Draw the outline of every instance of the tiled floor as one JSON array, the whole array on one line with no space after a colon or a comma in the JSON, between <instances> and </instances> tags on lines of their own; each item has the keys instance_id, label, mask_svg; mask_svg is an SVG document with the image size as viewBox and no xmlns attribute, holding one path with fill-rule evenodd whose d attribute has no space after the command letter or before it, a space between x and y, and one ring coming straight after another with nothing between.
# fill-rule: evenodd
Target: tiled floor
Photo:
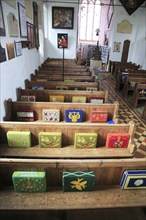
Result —
<instances>
[{"instance_id":1,"label":"tiled floor","mask_svg":"<svg viewBox=\"0 0 146 220\"><path fill-rule=\"evenodd\" d=\"M136 129L135 128L134 139L135 143L137 147L137 149L135 153L134 152L134 157L146 157L146 124L142 119L139 114L137 114L135 110L133 110L128 102L126 102L120 93L117 93L115 89L115 82L113 77L112 76L108 76L107 78L106 76L106 80L103 80L101 85L101 89L108 90L109 92L109 101L111 102L118 101L119 103L119 113L118 118L119 116L119 123L128 123L130 120L134 121ZM107 74L109 74L108 72Z\"/></svg>"}]
</instances>

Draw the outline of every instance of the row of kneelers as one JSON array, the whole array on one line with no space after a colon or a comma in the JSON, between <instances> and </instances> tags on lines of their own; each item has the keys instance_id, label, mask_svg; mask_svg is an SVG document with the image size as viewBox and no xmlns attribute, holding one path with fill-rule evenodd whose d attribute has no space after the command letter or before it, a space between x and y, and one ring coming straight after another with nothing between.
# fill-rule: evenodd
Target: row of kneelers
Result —
<instances>
[{"instance_id":1,"label":"row of kneelers","mask_svg":"<svg viewBox=\"0 0 146 220\"><path fill-rule=\"evenodd\" d=\"M55 90L70 90L70 86L57 86L56 85ZM32 89L35 90L42 90L47 89L45 86L41 85L39 86L32 86ZM96 87L86 86L86 91L92 91L90 92L96 91L99 89ZM80 86L74 87L72 85L71 90L82 90L82 86L81 88ZM73 80L64 80L67 82L73 82Z\"/></svg>"},{"instance_id":2,"label":"row of kneelers","mask_svg":"<svg viewBox=\"0 0 146 220\"><path fill-rule=\"evenodd\" d=\"M30 131L9 131L8 130L7 135L8 146L13 147L31 147L32 145L31 136L32 136ZM60 132L39 132L38 138L39 140L39 145L40 147L49 148L59 148L63 147L62 144L62 133ZM77 148L95 148L97 147L98 135L97 133L75 133L74 137L74 147ZM126 148L128 147L130 135L127 133L108 133L106 139L105 147L109 148Z\"/></svg>"},{"instance_id":3,"label":"row of kneelers","mask_svg":"<svg viewBox=\"0 0 146 220\"><path fill-rule=\"evenodd\" d=\"M48 101L51 102L64 102L65 100L65 99L64 95L51 95L48 97ZM87 97L85 96L78 95L80 96L72 96L71 101L73 103L86 103L87 101ZM104 99L103 97L99 97L93 96L95 97L90 97L90 103L100 104L104 103ZM33 95L29 96L23 95L25 96L21 96L21 101L31 102L35 102L36 100L36 96Z\"/></svg>"},{"instance_id":4,"label":"row of kneelers","mask_svg":"<svg viewBox=\"0 0 146 220\"><path fill-rule=\"evenodd\" d=\"M13 176L12 174L12 179L15 192L47 192L46 173L45 171L14 171ZM96 178L95 172L93 171L78 171L74 172L62 172L62 188L64 192L79 192L90 191L94 190ZM146 188L146 180L145 182L146 176L146 170L127 170L129 171L124 171L124 172L121 179L120 185L122 189L133 189Z\"/></svg>"},{"instance_id":5,"label":"row of kneelers","mask_svg":"<svg viewBox=\"0 0 146 220\"><path fill-rule=\"evenodd\" d=\"M82 110L78 110L74 109L72 110L70 109L65 111L65 118L66 122L83 122L84 120L84 111ZM60 122L60 110L56 109L43 109L42 112L42 120L46 122ZM91 110L90 118L90 122L102 122L115 123L111 120L108 121L108 111L106 110ZM20 121L34 121L35 119L35 115L34 110L30 110L26 111L17 111L17 120Z\"/></svg>"}]
</instances>

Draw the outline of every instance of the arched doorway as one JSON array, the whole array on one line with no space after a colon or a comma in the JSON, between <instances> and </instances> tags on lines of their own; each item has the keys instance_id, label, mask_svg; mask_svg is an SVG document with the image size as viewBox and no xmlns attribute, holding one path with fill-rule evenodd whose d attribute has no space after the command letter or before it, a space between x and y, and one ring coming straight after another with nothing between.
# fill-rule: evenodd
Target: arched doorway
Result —
<instances>
[{"instance_id":1,"label":"arched doorway","mask_svg":"<svg viewBox=\"0 0 146 220\"><path fill-rule=\"evenodd\" d=\"M130 45L130 41L129 40L125 40L123 46L122 56L121 61L122 63L126 63L128 58L129 49Z\"/></svg>"}]
</instances>

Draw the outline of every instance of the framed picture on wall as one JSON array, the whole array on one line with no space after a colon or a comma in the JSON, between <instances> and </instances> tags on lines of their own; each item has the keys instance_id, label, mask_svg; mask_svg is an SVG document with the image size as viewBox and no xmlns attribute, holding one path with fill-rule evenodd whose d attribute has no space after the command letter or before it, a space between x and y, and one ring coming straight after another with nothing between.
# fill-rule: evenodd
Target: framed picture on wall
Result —
<instances>
[{"instance_id":1,"label":"framed picture on wall","mask_svg":"<svg viewBox=\"0 0 146 220\"><path fill-rule=\"evenodd\" d=\"M74 13L74 8L72 7L52 7L52 28L65 29L73 29Z\"/></svg>"},{"instance_id":2,"label":"framed picture on wall","mask_svg":"<svg viewBox=\"0 0 146 220\"><path fill-rule=\"evenodd\" d=\"M35 35L34 30L34 25L32 23L28 22L27 23L27 33L29 44L29 48L28 46L29 49L34 48L35 48L35 38L34 33Z\"/></svg>"},{"instance_id":3,"label":"framed picture on wall","mask_svg":"<svg viewBox=\"0 0 146 220\"><path fill-rule=\"evenodd\" d=\"M6 60L6 55L5 48L2 47L1 42L0 45L0 63L6 61L7 59Z\"/></svg>"},{"instance_id":4,"label":"framed picture on wall","mask_svg":"<svg viewBox=\"0 0 146 220\"><path fill-rule=\"evenodd\" d=\"M144 0L120 0L120 1L129 15L130 15L141 5L146 1Z\"/></svg>"},{"instance_id":5,"label":"framed picture on wall","mask_svg":"<svg viewBox=\"0 0 146 220\"><path fill-rule=\"evenodd\" d=\"M18 8L19 22L20 32L20 36L26 38L27 36L26 21L26 11L24 6L19 3L18 4Z\"/></svg>"},{"instance_id":6,"label":"framed picture on wall","mask_svg":"<svg viewBox=\"0 0 146 220\"><path fill-rule=\"evenodd\" d=\"M38 50L39 46L39 34L38 19L38 4L35 2L33 2L33 13L34 27L34 32L35 42L35 46Z\"/></svg>"},{"instance_id":7,"label":"framed picture on wall","mask_svg":"<svg viewBox=\"0 0 146 220\"><path fill-rule=\"evenodd\" d=\"M113 52L120 52L120 50L121 42L114 42L114 48Z\"/></svg>"},{"instance_id":8,"label":"framed picture on wall","mask_svg":"<svg viewBox=\"0 0 146 220\"><path fill-rule=\"evenodd\" d=\"M14 43L6 43L7 50L8 58L9 60L15 58L14 47Z\"/></svg>"},{"instance_id":9,"label":"framed picture on wall","mask_svg":"<svg viewBox=\"0 0 146 220\"><path fill-rule=\"evenodd\" d=\"M68 34L60 33L58 33L57 38L58 49L59 48L68 48Z\"/></svg>"},{"instance_id":10,"label":"framed picture on wall","mask_svg":"<svg viewBox=\"0 0 146 220\"><path fill-rule=\"evenodd\" d=\"M14 41L15 46L15 50L16 56L21 56L22 54L22 46L21 42L18 42Z\"/></svg>"},{"instance_id":11,"label":"framed picture on wall","mask_svg":"<svg viewBox=\"0 0 146 220\"><path fill-rule=\"evenodd\" d=\"M5 27L3 13L1 0L0 1L0 36L5 36L6 35L5 31Z\"/></svg>"}]
</instances>

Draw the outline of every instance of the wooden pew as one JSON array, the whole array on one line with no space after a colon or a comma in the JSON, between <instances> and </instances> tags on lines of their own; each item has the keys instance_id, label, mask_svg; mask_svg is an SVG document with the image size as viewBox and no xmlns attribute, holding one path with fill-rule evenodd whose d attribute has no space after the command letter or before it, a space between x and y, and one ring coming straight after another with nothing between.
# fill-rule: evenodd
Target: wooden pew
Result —
<instances>
[{"instance_id":1,"label":"wooden pew","mask_svg":"<svg viewBox=\"0 0 146 220\"><path fill-rule=\"evenodd\" d=\"M93 124L92 127L89 123L79 124L49 123L41 123L7 122L0 122L0 175L2 182L2 188L0 192L0 210L64 210L87 209L115 208L116 203L116 208L133 207L145 207L145 189L137 190L124 190L120 189L120 183L124 170L145 170L145 158L133 158L133 154L135 147L133 141L134 123L109 125L105 124ZM44 193L15 193L12 184L12 175L15 170L24 171L46 171L47 191ZM94 190L90 192L68 192L66 193L62 191L62 171L94 171L96 177ZM12 131L30 131L32 134L32 147L26 148L14 148L7 146L6 132L11 130ZM62 148L55 149L49 148L40 148L38 144L38 135L40 131L55 131L53 130L62 131L63 135ZM74 135L77 131L82 132L84 128L84 132L96 132L99 134L98 138L97 148L91 149L77 149L73 147L74 141ZM108 132L128 132L131 138L127 149L112 149L105 148L106 137Z\"/></svg>"},{"instance_id":2,"label":"wooden pew","mask_svg":"<svg viewBox=\"0 0 146 220\"><path fill-rule=\"evenodd\" d=\"M115 64L114 73L113 73L115 77L115 78L119 77L118 73L124 71L122 72L127 71L133 70L132 71L138 70L140 66L135 64L136 63L132 63L131 62L127 63L117 63Z\"/></svg>"},{"instance_id":3,"label":"wooden pew","mask_svg":"<svg viewBox=\"0 0 146 220\"><path fill-rule=\"evenodd\" d=\"M60 120L65 122L65 111L68 109L72 109L83 110L84 112L84 122L90 122L90 117L92 109L93 110L107 110L108 112L108 120L112 120L116 123L118 122L118 118L117 118L119 106L118 102L112 103L96 104L90 103L73 103L53 102L31 102L13 101L10 99L9 99L5 101L5 104L6 114L4 118L5 121L18 121L17 116L17 111L26 111L32 109L34 109L35 113L35 120L38 120L43 122L42 119L42 113L43 109L56 109L60 110Z\"/></svg>"},{"instance_id":4,"label":"wooden pew","mask_svg":"<svg viewBox=\"0 0 146 220\"><path fill-rule=\"evenodd\" d=\"M143 84L137 83L134 88L134 89L132 97L131 104L133 108L136 108L139 100L146 100L146 84Z\"/></svg>"},{"instance_id":5,"label":"wooden pew","mask_svg":"<svg viewBox=\"0 0 146 220\"><path fill-rule=\"evenodd\" d=\"M145 122L146 120L146 103L145 103L142 115L142 118Z\"/></svg>"},{"instance_id":6,"label":"wooden pew","mask_svg":"<svg viewBox=\"0 0 146 220\"><path fill-rule=\"evenodd\" d=\"M122 62L118 62L109 60L109 63L108 72L112 74L113 75L115 68L115 63L120 63Z\"/></svg>"},{"instance_id":7,"label":"wooden pew","mask_svg":"<svg viewBox=\"0 0 146 220\"><path fill-rule=\"evenodd\" d=\"M111 73L116 79L117 75L117 74L120 68L122 71L125 71L126 68L127 70L130 69L137 69L135 70L139 69L140 66L135 64L136 63L128 62L124 63L122 62L114 61L110 61L109 66L109 72L111 72Z\"/></svg>"},{"instance_id":8,"label":"wooden pew","mask_svg":"<svg viewBox=\"0 0 146 220\"><path fill-rule=\"evenodd\" d=\"M134 75L134 76L132 75L131 77L130 73L126 78L124 85L124 90L123 88L124 92L124 97L126 98L128 94L129 91L134 91L134 89L137 83L141 83L146 82L146 75L144 76Z\"/></svg>"},{"instance_id":9,"label":"wooden pew","mask_svg":"<svg viewBox=\"0 0 146 220\"><path fill-rule=\"evenodd\" d=\"M72 97L75 96L86 96L86 103L90 103L90 99L93 98L99 98L103 99L105 103L108 102L108 90L104 91L81 91L75 90L73 93L72 90L37 90L27 89L23 89L19 87L19 88L16 89L17 99L17 101L21 101L21 96L35 96L36 100L37 101L44 102L48 102L49 100L49 96L52 95L63 95L64 97L64 102L72 102Z\"/></svg>"},{"instance_id":10,"label":"wooden pew","mask_svg":"<svg viewBox=\"0 0 146 220\"><path fill-rule=\"evenodd\" d=\"M66 82L47 82L41 81L43 82L33 81L29 81L27 78L25 81L25 88L28 89L32 89L34 87L43 86L45 90L46 89L56 89L58 87L66 87L67 89L74 90L89 90L93 91L97 90L98 92L99 88L99 81L95 82L70 82L72 83Z\"/></svg>"},{"instance_id":11,"label":"wooden pew","mask_svg":"<svg viewBox=\"0 0 146 220\"><path fill-rule=\"evenodd\" d=\"M47 75L43 75L39 74L37 75L31 74L30 77L31 81L63 81L67 80L70 81L68 80L75 82L95 82L96 80L95 76L94 75L90 76L70 75L56 75L54 72L54 75L49 75L49 72Z\"/></svg>"},{"instance_id":12,"label":"wooden pew","mask_svg":"<svg viewBox=\"0 0 146 220\"><path fill-rule=\"evenodd\" d=\"M62 68L63 64L63 63L62 59L57 59L59 60L54 60L44 61L44 62L41 66L42 68L45 67L49 69L50 68ZM68 69L83 70L83 69L86 70L86 67L85 66L77 65L76 62L72 61L74 60L69 60L65 59L64 62L64 67Z\"/></svg>"},{"instance_id":13,"label":"wooden pew","mask_svg":"<svg viewBox=\"0 0 146 220\"><path fill-rule=\"evenodd\" d=\"M130 169L134 170L138 169L143 170L145 169L145 159L102 159L92 159L94 160L86 159L79 160L73 159L32 159L6 158L2 158L0 161L0 175L3 181L3 187L0 193L0 210L8 213L8 211L18 211L23 210L26 212L33 210L37 214L38 209L43 211L43 212L51 210L52 211L61 210L59 211L70 210L84 210L91 209L89 210L113 208L116 209L121 208L125 208L129 209L129 207L134 209L137 207L145 207L145 189L135 190L124 190L120 189L119 185L123 172ZM12 185L11 176L15 170L36 171L45 171L47 178L47 192L43 193L15 193ZM63 192L61 184L62 174L63 171L76 171L74 170L94 171L96 176L96 181L95 186L93 191L89 192Z\"/></svg>"},{"instance_id":14,"label":"wooden pew","mask_svg":"<svg viewBox=\"0 0 146 220\"><path fill-rule=\"evenodd\" d=\"M53 71L58 72L62 72L62 64L60 65L51 66L42 64L39 68L39 71L51 71L51 72ZM67 71L68 73L73 72L82 72L80 73L88 72L88 69L87 68L83 68L82 66L82 68L77 66L72 67L72 65L66 65L68 66L64 66L64 70L65 74Z\"/></svg>"},{"instance_id":15,"label":"wooden pew","mask_svg":"<svg viewBox=\"0 0 146 220\"><path fill-rule=\"evenodd\" d=\"M128 124L119 124L93 123L91 127L91 123L69 123L59 122L54 123L44 122L45 123L39 122L0 122L0 157L8 157L31 158L45 158L49 159L54 158L63 159L67 158L74 159L80 158L79 159L91 158L89 159L103 158L107 159L108 158L132 158L135 150L136 146L133 140L133 137L135 128L135 124L132 121ZM32 146L27 148L13 147L8 147L7 144L7 136L6 138L7 131L31 131ZM62 148L41 148L39 145L39 133L42 132L48 132L46 131L53 132L57 131L62 133ZM75 133L82 133L80 132L89 133L98 133L98 138L96 148L84 148L79 149L74 147L74 141ZM128 148L106 148L106 140L108 132L113 133L123 133L127 132L131 136L128 144Z\"/></svg>"},{"instance_id":16,"label":"wooden pew","mask_svg":"<svg viewBox=\"0 0 146 220\"><path fill-rule=\"evenodd\" d=\"M35 73L36 77L38 75L62 75L62 73L63 75L62 70L55 70L57 71L44 69L40 68L42 69L36 70L35 69ZM68 75L74 76L78 75L76 76L90 76L93 74L89 71L65 71L64 74L64 76Z\"/></svg>"},{"instance_id":17,"label":"wooden pew","mask_svg":"<svg viewBox=\"0 0 146 220\"><path fill-rule=\"evenodd\" d=\"M137 74L141 75L144 75L145 77L146 73L146 70L140 69L136 70L128 70L128 73L131 75L136 75L134 74L139 75Z\"/></svg>"},{"instance_id":18,"label":"wooden pew","mask_svg":"<svg viewBox=\"0 0 146 220\"><path fill-rule=\"evenodd\" d=\"M125 80L128 74L129 75L135 75L137 72L137 74L141 74L141 70L138 70L139 67L137 66L133 66L133 67L129 65L130 66L122 65L124 66L119 66L116 71L115 75L116 85L116 90L119 91L120 91L121 84L122 85L123 85Z\"/></svg>"}]
</instances>

